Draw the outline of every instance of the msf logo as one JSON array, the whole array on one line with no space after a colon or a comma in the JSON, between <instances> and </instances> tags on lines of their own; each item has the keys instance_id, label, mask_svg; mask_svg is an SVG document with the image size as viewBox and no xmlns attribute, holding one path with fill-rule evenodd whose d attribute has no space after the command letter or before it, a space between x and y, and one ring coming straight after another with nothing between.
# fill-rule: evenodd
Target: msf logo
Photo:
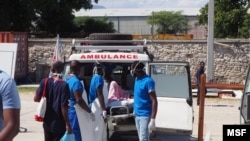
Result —
<instances>
[{"instance_id":1,"label":"msf logo","mask_svg":"<svg viewBox=\"0 0 250 141\"><path fill-rule=\"evenodd\" d=\"M227 129L227 136L245 136L243 135L247 133L247 129Z\"/></svg>"}]
</instances>

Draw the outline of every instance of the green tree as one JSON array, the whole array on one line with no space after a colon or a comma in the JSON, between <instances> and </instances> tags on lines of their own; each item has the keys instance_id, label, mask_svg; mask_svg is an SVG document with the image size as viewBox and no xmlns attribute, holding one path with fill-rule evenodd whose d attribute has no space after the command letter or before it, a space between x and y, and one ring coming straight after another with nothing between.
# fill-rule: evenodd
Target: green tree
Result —
<instances>
[{"instance_id":1,"label":"green tree","mask_svg":"<svg viewBox=\"0 0 250 141\"><path fill-rule=\"evenodd\" d=\"M242 28L241 26L239 33L240 31L239 35L240 33L240 37L247 38L249 38L250 36L250 13L244 16L244 20L242 26Z\"/></svg>"},{"instance_id":2,"label":"green tree","mask_svg":"<svg viewBox=\"0 0 250 141\"><path fill-rule=\"evenodd\" d=\"M170 11L162 11L158 12L153 12L152 15L150 15L148 19L148 23L152 25L156 25L157 27L157 33L160 34L171 34L186 33L188 29L188 25L186 17L183 14L182 16L182 11L176 11L178 12Z\"/></svg>"},{"instance_id":3,"label":"green tree","mask_svg":"<svg viewBox=\"0 0 250 141\"><path fill-rule=\"evenodd\" d=\"M248 0L215 0L214 3L214 37L217 38L221 38L230 37L232 38L247 37L249 36L248 32L249 26L249 15L247 15L247 10ZM208 23L208 4L207 4L202 8L200 10L200 15L198 15L199 24L202 25L207 25Z\"/></svg>"},{"instance_id":4,"label":"green tree","mask_svg":"<svg viewBox=\"0 0 250 141\"><path fill-rule=\"evenodd\" d=\"M74 15L73 16L74 11L78 11L82 8L87 9L91 9L93 5L92 4L92 0L75 0L71 1L65 0L20 0L2 0L0 3L0 15L1 13L0 22L0 30L5 31L24 31L31 32L35 34L45 33L48 35L55 36L58 32L62 37L67 36L76 30L73 23ZM94 0L93 2L97 3L99 0Z\"/></svg>"},{"instance_id":5,"label":"green tree","mask_svg":"<svg viewBox=\"0 0 250 141\"><path fill-rule=\"evenodd\" d=\"M74 22L80 32L83 37L87 36L92 33L111 33L115 32L114 25L111 21L109 21L107 17L100 18L84 17L76 17L74 20Z\"/></svg>"},{"instance_id":6,"label":"green tree","mask_svg":"<svg viewBox=\"0 0 250 141\"><path fill-rule=\"evenodd\" d=\"M32 22L31 22L35 17L35 15L33 11L34 10L34 6L31 2L30 0L18 0L20 1L14 0L4 0L0 1L0 31L29 31L30 27L32 26Z\"/></svg>"},{"instance_id":7,"label":"green tree","mask_svg":"<svg viewBox=\"0 0 250 141\"><path fill-rule=\"evenodd\" d=\"M76 31L76 28L73 23L74 17L73 13L76 11L80 10L82 8L87 9L91 9L93 5L91 0L76 0L72 1L60 0L39 0L37 1L36 2L36 12L38 16L37 15L36 23L37 27L36 25L38 31L45 31L53 35L54 37L58 32L62 37L66 36L70 36L68 35L73 33L72 32ZM97 0L93 1L97 3L99 1Z\"/></svg>"}]
</instances>

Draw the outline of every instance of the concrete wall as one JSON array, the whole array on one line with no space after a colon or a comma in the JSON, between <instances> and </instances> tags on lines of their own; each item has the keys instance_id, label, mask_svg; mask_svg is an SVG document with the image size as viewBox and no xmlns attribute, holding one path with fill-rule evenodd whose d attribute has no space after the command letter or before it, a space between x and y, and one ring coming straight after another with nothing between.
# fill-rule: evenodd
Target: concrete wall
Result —
<instances>
[{"instance_id":1,"label":"concrete wall","mask_svg":"<svg viewBox=\"0 0 250 141\"><path fill-rule=\"evenodd\" d=\"M223 44L214 44L214 82L233 83L241 83L245 80L250 58L250 40L241 40L235 39L233 40L215 40L215 41ZM207 49L207 40L166 40L164 41L154 41L148 44L148 48L149 52L153 54L156 60L177 61L187 61L190 63L192 76L192 81L195 81L194 77L195 71L199 65L199 61L206 61L207 57L206 55ZM42 78L49 74L49 67L51 58L53 54L54 47L56 43L56 39L29 39L29 78L34 82L38 82ZM65 50L66 61L70 54L71 46L72 39L61 39Z\"/></svg>"}]
</instances>

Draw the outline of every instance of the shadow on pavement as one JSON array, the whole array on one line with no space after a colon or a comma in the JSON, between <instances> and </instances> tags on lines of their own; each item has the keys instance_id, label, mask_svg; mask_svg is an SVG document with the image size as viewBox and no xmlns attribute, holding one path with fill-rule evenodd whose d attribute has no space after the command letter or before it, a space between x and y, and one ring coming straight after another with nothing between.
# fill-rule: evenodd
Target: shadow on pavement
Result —
<instances>
[{"instance_id":1,"label":"shadow on pavement","mask_svg":"<svg viewBox=\"0 0 250 141\"><path fill-rule=\"evenodd\" d=\"M189 135L184 135L169 133L160 132L156 132L154 136L150 138L150 141L197 141L198 139ZM113 134L111 140L109 141L139 141L138 136L136 131L130 132L117 132Z\"/></svg>"}]
</instances>

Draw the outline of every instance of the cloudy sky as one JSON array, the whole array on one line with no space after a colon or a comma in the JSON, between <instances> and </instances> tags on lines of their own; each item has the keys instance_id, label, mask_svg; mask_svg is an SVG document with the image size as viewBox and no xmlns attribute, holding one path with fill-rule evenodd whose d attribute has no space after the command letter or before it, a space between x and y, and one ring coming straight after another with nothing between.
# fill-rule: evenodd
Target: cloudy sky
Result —
<instances>
[{"instance_id":1,"label":"cloudy sky","mask_svg":"<svg viewBox=\"0 0 250 141\"><path fill-rule=\"evenodd\" d=\"M103 6L107 8L200 8L204 6L209 0L99 0L98 4L93 3L94 5Z\"/></svg>"}]
</instances>

